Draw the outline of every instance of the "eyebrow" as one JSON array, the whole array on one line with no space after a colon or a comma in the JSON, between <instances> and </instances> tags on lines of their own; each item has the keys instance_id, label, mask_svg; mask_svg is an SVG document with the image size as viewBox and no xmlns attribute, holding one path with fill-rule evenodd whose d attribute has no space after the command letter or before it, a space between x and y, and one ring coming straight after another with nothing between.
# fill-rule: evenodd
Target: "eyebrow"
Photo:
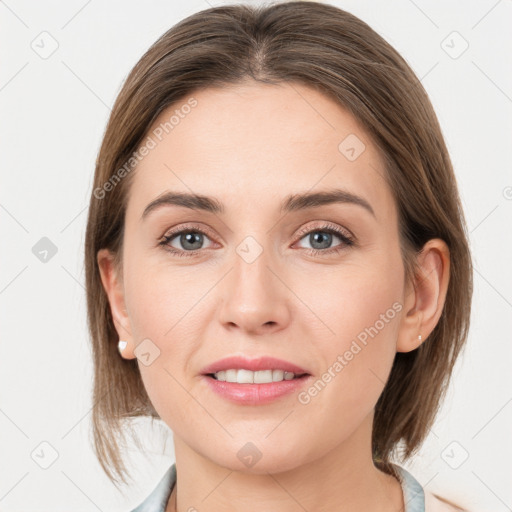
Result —
<instances>
[{"instance_id":1,"label":"eyebrow","mask_svg":"<svg viewBox=\"0 0 512 512\"><path fill-rule=\"evenodd\" d=\"M376 217L373 209L367 200L355 194L345 190L339 189L332 189L332 190L294 194L286 197L281 206L281 212L286 213L338 203L345 204L352 204L360 206L366 210L374 217ZM140 219L143 220L153 211L165 206L177 206L217 214L222 214L225 210L223 205L215 198L198 194L188 193L178 193L170 191L164 193L147 205Z\"/></svg>"}]
</instances>

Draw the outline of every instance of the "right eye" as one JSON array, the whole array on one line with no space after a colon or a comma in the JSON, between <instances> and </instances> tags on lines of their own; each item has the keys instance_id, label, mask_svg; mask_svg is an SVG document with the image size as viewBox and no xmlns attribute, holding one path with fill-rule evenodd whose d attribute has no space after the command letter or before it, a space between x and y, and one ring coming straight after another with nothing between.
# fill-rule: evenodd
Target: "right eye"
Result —
<instances>
[{"instance_id":1,"label":"right eye","mask_svg":"<svg viewBox=\"0 0 512 512\"><path fill-rule=\"evenodd\" d=\"M206 232L198 228L190 228L175 230L165 235L159 245L162 245L167 250L177 256L192 256L197 255L198 251L204 248L204 242L205 238L211 242ZM213 243L209 246L210 248Z\"/></svg>"}]
</instances>

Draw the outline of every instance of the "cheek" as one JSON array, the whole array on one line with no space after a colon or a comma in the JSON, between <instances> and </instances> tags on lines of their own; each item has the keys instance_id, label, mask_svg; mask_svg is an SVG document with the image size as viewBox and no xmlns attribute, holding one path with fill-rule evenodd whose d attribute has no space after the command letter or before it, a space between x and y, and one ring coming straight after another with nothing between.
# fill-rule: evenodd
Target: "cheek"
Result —
<instances>
[{"instance_id":1,"label":"cheek","mask_svg":"<svg viewBox=\"0 0 512 512\"><path fill-rule=\"evenodd\" d=\"M391 330L388 326L396 319L396 304L403 296L403 279L401 266L391 262L384 264L378 257L362 263L348 263L328 272L316 272L308 278L303 278L292 285L298 296L303 298L310 311L307 315L313 314L314 325L318 325L324 334L317 339L321 341L324 337L328 345L332 345L333 340L346 341L356 337L367 328L377 324L377 329L385 334Z\"/></svg>"},{"instance_id":2,"label":"cheek","mask_svg":"<svg viewBox=\"0 0 512 512\"><path fill-rule=\"evenodd\" d=\"M144 386L153 405L172 424L182 418L182 413L193 406L192 398L184 389L186 378L192 370L190 363L199 347L201 323L197 320L204 316L208 300L201 300L211 286L211 279L202 279L198 274L184 268L173 268L160 262L154 265L137 258L135 249L126 260L125 296L131 331L135 342L139 368ZM145 365L143 353L150 354L147 358L149 364Z\"/></svg>"},{"instance_id":3,"label":"cheek","mask_svg":"<svg viewBox=\"0 0 512 512\"><path fill-rule=\"evenodd\" d=\"M317 351L322 357L324 376L322 381L330 381L325 387L327 392L322 399L337 405L340 414L362 407L362 412L371 410L381 393L392 366L396 350L396 342L402 305L399 301L402 295L402 268L390 259L389 264L357 266L346 266L323 277L318 274L314 281L315 285L301 291L302 295L309 297L308 304L317 317L315 324L319 326L317 333L310 332L310 336L316 340Z\"/></svg>"},{"instance_id":4,"label":"cheek","mask_svg":"<svg viewBox=\"0 0 512 512\"><path fill-rule=\"evenodd\" d=\"M205 292L207 287L201 285L201 279L188 268L172 267L162 255L156 255L155 261L142 254L138 255L135 249L127 258L127 269L125 285L126 303L133 333L137 341L146 337L153 339L157 342L163 342L186 323L187 315Z\"/></svg>"}]
</instances>

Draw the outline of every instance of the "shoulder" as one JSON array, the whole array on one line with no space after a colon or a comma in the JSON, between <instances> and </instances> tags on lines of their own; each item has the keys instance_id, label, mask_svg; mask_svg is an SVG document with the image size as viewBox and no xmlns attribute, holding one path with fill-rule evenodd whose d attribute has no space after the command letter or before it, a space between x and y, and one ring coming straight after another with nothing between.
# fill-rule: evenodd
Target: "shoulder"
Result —
<instances>
[{"instance_id":1,"label":"shoulder","mask_svg":"<svg viewBox=\"0 0 512 512\"><path fill-rule=\"evenodd\" d=\"M396 471L402 486L404 496L404 500L406 504L406 512L470 512L462 508L446 499L423 488L416 478L403 467L395 464L391 464Z\"/></svg>"},{"instance_id":2,"label":"shoulder","mask_svg":"<svg viewBox=\"0 0 512 512\"><path fill-rule=\"evenodd\" d=\"M425 498L425 512L469 512L464 509L449 501L437 495L427 491L424 492Z\"/></svg>"}]
</instances>

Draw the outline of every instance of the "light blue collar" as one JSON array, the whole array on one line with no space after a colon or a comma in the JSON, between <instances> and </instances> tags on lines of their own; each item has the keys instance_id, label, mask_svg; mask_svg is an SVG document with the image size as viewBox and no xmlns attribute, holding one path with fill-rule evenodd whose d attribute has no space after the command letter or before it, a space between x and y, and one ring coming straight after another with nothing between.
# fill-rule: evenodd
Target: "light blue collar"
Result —
<instances>
[{"instance_id":1,"label":"light blue collar","mask_svg":"<svg viewBox=\"0 0 512 512\"><path fill-rule=\"evenodd\" d=\"M402 467L394 464L393 465L399 475L401 481L404 498L405 512L425 512L425 501L424 490L418 481L406 470Z\"/></svg>"},{"instance_id":2,"label":"light blue collar","mask_svg":"<svg viewBox=\"0 0 512 512\"><path fill-rule=\"evenodd\" d=\"M176 464L172 464L151 494L137 507L131 512L164 512L171 493L176 481Z\"/></svg>"},{"instance_id":3,"label":"light blue collar","mask_svg":"<svg viewBox=\"0 0 512 512\"><path fill-rule=\"evenodd\" d=\"M169 468L151 494L136 508L130 512L164 512L171 493L176 481L176 466L174 462ZM400 478L404 496L405 512L425 512L425 501L423 488L415 478L410 473L400 466L393 464Z\"/></svg>"}]
</instances>

